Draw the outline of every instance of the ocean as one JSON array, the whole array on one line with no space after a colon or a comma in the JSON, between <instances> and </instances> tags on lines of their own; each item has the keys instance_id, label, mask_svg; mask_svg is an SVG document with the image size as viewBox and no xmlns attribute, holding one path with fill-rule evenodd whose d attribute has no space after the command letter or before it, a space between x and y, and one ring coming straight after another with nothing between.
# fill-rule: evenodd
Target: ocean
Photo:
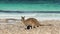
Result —
<instances>
[{"instance_id":1,"label":"ocean","mask_svg":"<svg viewBox=\"0 0 60 34\"><path fill-rule=\"evenodd\" d=\"M49 3L41 4L37 3L39 4L35 4L23 3L0 3L0 10L4 10L15 11L60 11L60 4L58 3Z\"/></svg>"},{"instance_id":2,"label":"ocean","mask_svg":"<svg viewBox=\"0 0 60 34\"><path fill-rule=\"evenodd\" d=\"M60 18L60 13L59 15L60 11L60 4L56 3L57 4L51 3L47 4L49 3L45 4L30 4L26 3L28 4L24 3L0 3L0 17L1 19L6 18L10 18L21 19L21 16L25 16L26 18L30 18L28 17L33 18L31 17L43 20L49 19L47 20L55 19L59 20Z\"/></svg>"}]
</instances>

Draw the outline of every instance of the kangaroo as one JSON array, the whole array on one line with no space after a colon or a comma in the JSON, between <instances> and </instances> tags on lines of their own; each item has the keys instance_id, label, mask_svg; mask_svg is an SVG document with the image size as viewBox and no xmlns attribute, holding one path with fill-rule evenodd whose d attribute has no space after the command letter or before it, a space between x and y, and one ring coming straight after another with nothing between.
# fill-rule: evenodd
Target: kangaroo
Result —
<instances>
[{"instance_id":1,"label":"kangaroo","mask_svg":"<svg viewBox=\"0 0 60 34\"><path fill-rule=\"evenodd\" d=\"M41 26L45 26L41 24L40 24L38 20L34 18L29 18L25 20L25 17L21 17L22 18L21 21L27 26L27 30L28 29L32 28L30 29L35 28ZM50 25L49 24L49 26L50 26Z\"/></svg>"}]
</instances>

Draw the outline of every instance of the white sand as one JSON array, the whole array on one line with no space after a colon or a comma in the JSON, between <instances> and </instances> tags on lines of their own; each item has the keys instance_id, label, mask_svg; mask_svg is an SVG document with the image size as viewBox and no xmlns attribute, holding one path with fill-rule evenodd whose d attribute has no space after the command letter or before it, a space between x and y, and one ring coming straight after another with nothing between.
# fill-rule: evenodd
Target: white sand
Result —
<instances>
[{"instance_id":1,"label":"white sand","mask_svg":"<svg viewBox=\"0 0 60 34\"><path fill-rule=\"evenodd\" d=\"M46 21L42 21L41 24L52 24L52 26L42 26L28 30L23 29L25 28L24 24L19 21L19 22L12 24L7 23L9 24L0 24L0 34L60 34L60 20L44 20Z\"/></svg>"}]
</instances>

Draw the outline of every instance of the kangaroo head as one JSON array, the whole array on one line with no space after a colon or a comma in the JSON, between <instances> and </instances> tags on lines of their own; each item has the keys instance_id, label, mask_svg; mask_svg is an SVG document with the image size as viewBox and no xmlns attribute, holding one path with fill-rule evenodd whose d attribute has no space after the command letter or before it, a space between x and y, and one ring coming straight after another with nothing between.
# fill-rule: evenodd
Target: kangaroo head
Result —
<instances>
[{"instance_id":1,"label":"kangaroo head","mask_svg":"<svg viewBox=\"0 0 60 34\"><path fill-rule=\"evenodd\" d=\"M21 21L25 21L25 15L24 18L22 15L21 17Z\"/></svg>"}]
</instances>

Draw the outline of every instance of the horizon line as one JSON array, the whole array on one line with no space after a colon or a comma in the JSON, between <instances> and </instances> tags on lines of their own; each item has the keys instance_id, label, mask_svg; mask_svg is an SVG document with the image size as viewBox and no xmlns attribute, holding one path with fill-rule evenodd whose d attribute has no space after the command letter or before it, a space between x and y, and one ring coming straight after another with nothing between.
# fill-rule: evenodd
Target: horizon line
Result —
<instances>
[{"instance_id":1,"label":"horizon line","mask_svg":"<svg viewBox=\"0 0 60 34\"><path fill-rule=\"evenodd\" d=\"M8 11L0 10L0 12L5 13L60 13L60 11Z\"/></svg>"}]
</instances>

